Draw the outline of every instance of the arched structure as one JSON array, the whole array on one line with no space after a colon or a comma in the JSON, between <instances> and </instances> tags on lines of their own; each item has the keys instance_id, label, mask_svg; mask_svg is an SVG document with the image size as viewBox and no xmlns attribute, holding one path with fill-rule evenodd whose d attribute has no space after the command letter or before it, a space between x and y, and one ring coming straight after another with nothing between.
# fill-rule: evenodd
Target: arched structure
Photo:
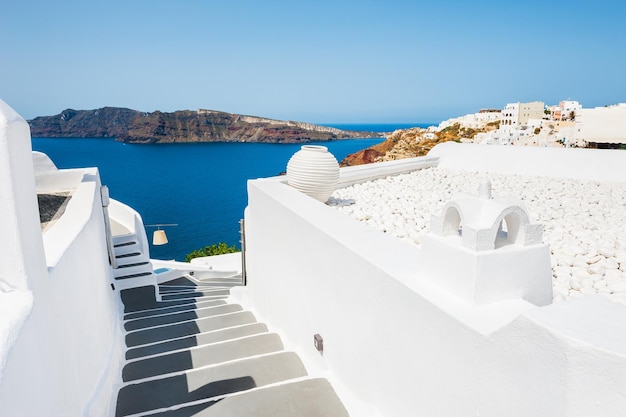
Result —
<instances>
[{"instance_id":1,"label":"arched structure","mask_svg":"<svg viewBox=\"0 0 626 417\"><path fill-rule=\"evenodd\" d=\"M479 195L461 194L456 196L444 206L440 215L431 217L430 233L426 237L423 246L432 276L437 276L437 283L473 304L483 304L507 299L522 298L539 305L550 304L552 297L551 275L548 246L541 243L542 225L530 223L528 214L520 199L509 197L492 198L491 185L487 180L480 184Z\"/></svg>"},{"instance_id":2,"label":"arched structure","mask_svg":"<svg viewBox=\"0 0 626 417\"><path fill-rule=\"evenodd\" d=\"M491 250L510 244L525 246L540 243L542 228L540 224L531 224L525 208L520 200L512 198L491 198L490 183L485 181L481 186L481 191L479 195L461 194L455 197L445 205L440 216L432 216L430 232L437 235L444 236L458 235L466 248L478 251ZM503 224L507 225L505 230Z\"/></svg>"}]
</instances>

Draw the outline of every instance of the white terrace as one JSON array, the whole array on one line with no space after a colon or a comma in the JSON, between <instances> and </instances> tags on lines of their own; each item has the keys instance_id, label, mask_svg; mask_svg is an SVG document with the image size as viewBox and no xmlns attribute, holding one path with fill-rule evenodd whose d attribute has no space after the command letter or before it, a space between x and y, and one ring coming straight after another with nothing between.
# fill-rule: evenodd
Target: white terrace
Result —
<instances>
[{"instance_id":1,"label":"white terrace","mask_svg":"<svg viewBox=\"0 0 626 417\"><path fill-rule=\"evenodd\" d=\"M110 199L101 185L97 169L59 170L42 154L31 155L28 127L24 120L0 100L0 415L169 416L494 416L619 416L626 406L626 306L595 294L552 304L552 277L548 244L543 243L541 229L517 200L490 199L486 185L480 195L453 198L442 211L433 213L432 227L418 246L375 229L286 185L284 176L250 181L245 219L245 271L224 257L213 263L215 267L150 260L141 216L129 207ZM607 181L626 182L626 153L615 151L502 147L449 144L435 148L428 157L340 170L340 187L433 167ZM42 231L35 194L70 196L63 209ZM245 273L247 285L241 286L240 272Z\"/></svg>"}]
</instances>

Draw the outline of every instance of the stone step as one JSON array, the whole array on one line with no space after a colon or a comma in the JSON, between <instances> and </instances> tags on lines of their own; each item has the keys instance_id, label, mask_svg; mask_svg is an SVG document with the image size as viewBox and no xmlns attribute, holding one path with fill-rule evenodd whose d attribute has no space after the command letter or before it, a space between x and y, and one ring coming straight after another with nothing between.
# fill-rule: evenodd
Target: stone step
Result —
<instances>
[{"instance_id":1,"label":"stone step","mask_svg":"<svg viewBox=\"0 0 626 417\"><path fill-rule=\"evenodd\" d=\"M198 283L196 279L192 277L186 276L185 277L181 277L173 280L168 281L164 283L160 284L160 286L176 286L195 287Z\"/></svg>"},{"instance_id":2,"label":"stone step","mask_svg":"<svg viewBox=\"0 0 626 417\"><path fill-rule=\"evenodd\" d=\"M129 258L138 257L142 255L141 252L127 252L129 253L125 253L116 255L116 259L120 259Z\"/></svg>"},{"instance_id":3,"label":"stone step","mask_svg":"<svg viewBox=\"0 0 626 417\"><path fill-rule=\"evenodd\" d=\"M197 334L256 322L254 315L248 311L231 313L218 316L203 318L185 322L151 328L135 331L127 334L125 338L127 347L133 347L145 344L154 343L187 336L197 335Z\"/></svg>"},{"instance_id":4,"label":"stone step","mask_svg":"<svg viewBox=\"0 0 626 417\"><path fill-rule=\"evenodd\" d=\"M200 304L208 301L227 298L224 296L217 296L210 298L202 299L198 298L174 300L164 302L156 301L155 294L155 287L150 285L147 285L139 287L126 289L120 291L122 301L125 307L124 312L127 313L142 312L142 311L186 305L192 305L195 303Z\"/></svg>"},{"instance_id":5,"label":"stone step","mask_svg":"<svg viewBox=\"0 0 626 417\"><path fill-rule=\"evenodd\" d=\"M278 353L195 369L182 373L169 375L161 378L139 381L123 386L119 391L117 399L116 416L120 417L159 409L247 390L279 382L306 376L306 371L301 361L295 353L282 351Z\"/></svg>"},{"instance_id":6,"label":"stone step","mask_svg":"<svg viewBox=\"0 0 626 417\"><path fill-rule=\"evenodd\" d=\"M230 295L230 290L226 289L219 289L213 290L195 291L177 294L162 294L163 301L168 301L180 299L185 299L202 297L213 296L226 296Z\"/></svg>"},{"instance_id":7,"label":"stone step","mask_svg":"<svg viewBox=\"0 0 626 417\"><path fill-rule=\"evenodd\" d=\"M124 325L125 330L130 331L137 330L145 328L158 326L192 320L224 314L231 313L244 310L239 304L226 304L226 305L202 308L197 308L188 311L171 313L127 321Z\"/></svg>"},{"instance_id":8,"label":"stone step","mask_svg":"<svg viewBox=\"0 0 626 417\"><path fill-rule=\"evenodd\" d=\"M229 291L233 287L213 286L206 286L202 287L189 288L181 289L183 288L167 289L159 288L159 292L162 296L169 295L184 294L188 294L200 291L200 292L205 291L218 291L216 290L225 291Z\"/></svg>"},{"instance_id":9,"label":"stone step","mask_svg":"<svg viewBox=\"0 0 626 417\"><path fill-rule=\"evenodd\" d=\"M213 365L254 356L277 352L284 348L279 336L273 332L256 335L224 342L201 346L189 349L136 360L125 365L122 372L122 378L125 382L157 376L209 365Z\"/></svg>"},{"instance_id":10,"label":"stone step","mask_svg":"<svg viewBox=\"0 0 626 417\"><path fill-rule=\"evenodd\" d=\"M118 248L126 246L135 245L137 245L136 236L134 235L128 234L130 235L118 236L113 237L113 240L114 248Z\"/></svg>"},{"instance_id":11,"label":"stone step","mask_svg":"<svg viewBox=\"0 0 626 417\"><path fill-rule=\"evenodd\" d=\"M122 248L125 246L136 245L137 243L137 242L133 240L129 240L127 241L118 243L114 243L113 246L115 248Z\"/></svg>"},{"instance_id":12,"label":"stone step","mask_svg":"<svg viewBox=\"0 0 626 417\"><path fill-rule=\"evenodd\" d=\"M127 257L143 253L138 243L132 242L121 246L114 247L114 252L117 258Z\"/></svg>"},{"instance_id":13,"label":"stone step","mask_svg":"<svg viewBox=\"0 0 626 417\"><path fill-rule=\"evenodd\" d=\"M131 274L115 276L115 280L122 280L134 278L145 277L151 275L152 275L152 271L149 272L147 271L143 272L140 272Z\"/></svg>"},{"instance_id":14,"label":"stone step","mask_svg":"<svg viewBox=\"0 0 626 417\"><path fill-rule=\"evenodd\" d=\"M158 309L182 306L197 305L202 305L209 302L224 300L228 298L227 296L215 296L213 297L191 299L183 299L164 302L150 301L146 301L142 304L134 304L125 307L124 313L154 312L160 310Z\"/></svg>"},{"instance_id":15,"label":"stone step","mask_svg":"<svg viewBox=\"0 0 626 417\"><path fill-rule=\"evenodd\" d=\"M119 269L135 267L142 266L150 265L150 262L148 261L140 261L142 262L126 263L122 263L124 264L118 263L117 269L118 268Z\"/></svg>"},{"instance_id":16,"label":"stone step","mask_svg":"<svg viewBox=\"0 0 626 417\"><path fill-rule=\"evenodd\" d=\"M163 286L181 286L192 287L210 284L218 282L231 283L237 284L241 285L241 279L240 275L235 277L227 277L211 278L197 279L194 277L183 277L173 280L167 281L159 285Z\"/></svg>"},{"instance_id":17,"label":"stone step","mask_svg":"<svg viewBox=\"0 0 626 417\"><path fill-rule=\"evenodd\" d=\"M253 323L199 334L147 345L139 347L128 349L125 356L127 360L184 349L220 342L268 332L268 328L264 323Z\"/></svg>"},{"instance_id":18,"label":"stone step","mask_svg":"<svg viewBox=\"0 0 626 417\"><path fill-rule=\"evenodd\" d=\"M130 320L147 317L155 316L172 313L194 310L198 308L202 308L223 305L227 303L223 298L218 300L211 300L195 302L168 307L158 307L125 314L124 320Z\"/></svg>"},{"instance_id":19,"label":"stone step","mask_svg":"<svg viewBox=\"0 0 626 417\"><path fill-rule=\"evenodd\" d=\"M148 415L154 417L257 417L261 416L282 417L348 417L347 411L336 394L329 382L325 379L316 378L270 386L246 391L210 401L156 413Z\"/></svg>"},{"instance_id":20,"label":"stone step","mask_svg":"<svg viewBox=\"0 0 626 417\"><path fill-rule=\"evenodd\" d=\"M152 265L148 262L134 262L126 265L118 266L114 271L115 279L123 279L122 277L142 276L147 275L153 275Z\"/></svg>"}]
</instances>

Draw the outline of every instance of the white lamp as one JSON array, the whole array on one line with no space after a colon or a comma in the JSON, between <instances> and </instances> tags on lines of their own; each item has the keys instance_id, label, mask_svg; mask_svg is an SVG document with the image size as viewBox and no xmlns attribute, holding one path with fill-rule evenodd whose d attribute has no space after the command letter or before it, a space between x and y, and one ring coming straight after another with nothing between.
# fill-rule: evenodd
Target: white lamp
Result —
<instances>
[{"instance_id":1,"label":"white lamp","mask_svg":"<svg viewBox=\"0 0 626 417\"><path fill-rule=\"evenodd\" d=\"M161 227L168 226L176 226L179 224L150 224L144 226L149 227L157 227L157 231L156 229L153 234L153 239L152 243L154 246L167 244L168 240L165 231L161 229Z\"/></svg>"},{"instance_id":2,"label":"white lamp","mask_svg":"<svg viewBox=\"0 0 626 417\"><path fill-rule=\"evenodd\" d=\"M153 245L163 245L168 243L168 240L166 234L164 230L159 229L153 232Z\"/></svg>"}]
</instances>

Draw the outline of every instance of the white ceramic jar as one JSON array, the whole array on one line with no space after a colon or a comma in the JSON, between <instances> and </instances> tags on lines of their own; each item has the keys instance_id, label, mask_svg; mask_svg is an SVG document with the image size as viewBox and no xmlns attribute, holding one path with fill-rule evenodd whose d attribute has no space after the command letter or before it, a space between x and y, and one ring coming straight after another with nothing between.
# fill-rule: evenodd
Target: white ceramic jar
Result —
<instances>
[{"instance_id":1,"label":"white ceramic jar","mask_svg":"<svg viewBox=\"0 0 626 417\"><path fill-rule=\"evenodd\" d=\"M312 145L303 145L300 150L291 157L287 165L287 179L289 185L310 196L322 202L326 202L336 188L339 178L339 165L336 159L328 150L326 146Z\"/></svg>"}]
</instances>

